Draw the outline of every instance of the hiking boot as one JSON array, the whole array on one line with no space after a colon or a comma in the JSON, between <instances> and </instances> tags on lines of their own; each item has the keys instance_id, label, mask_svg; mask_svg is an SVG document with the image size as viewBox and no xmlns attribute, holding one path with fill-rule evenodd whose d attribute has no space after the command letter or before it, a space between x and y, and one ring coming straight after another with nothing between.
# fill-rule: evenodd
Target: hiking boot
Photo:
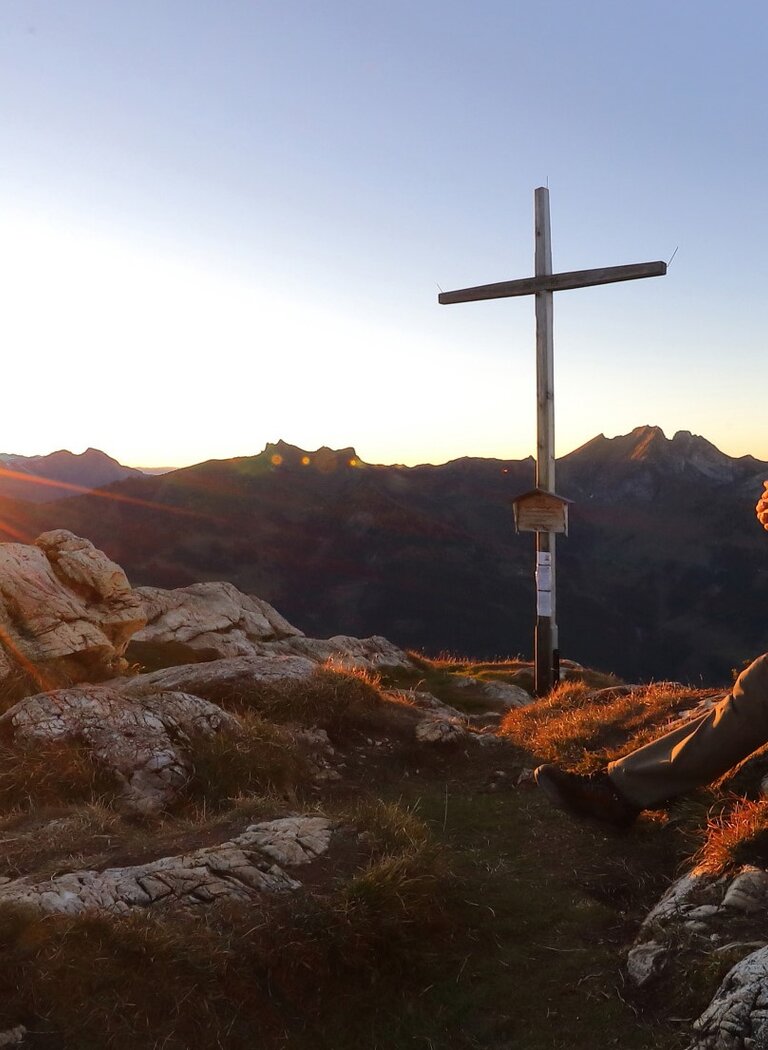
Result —
<instances>
[{"instance_id":1,"label":"hiking boot","mask_svg":"<svg viewBox=\"0 0 768 1050\"><path fill-rule=\"evenodd\" d=\"M616 829L627 828L634 822L640 811L622 796L604 770L585 776L568 772L553 764L543 764L534 771L534 779L553 805L575 816L592 820Z\"/></svg>"}]
</instances>

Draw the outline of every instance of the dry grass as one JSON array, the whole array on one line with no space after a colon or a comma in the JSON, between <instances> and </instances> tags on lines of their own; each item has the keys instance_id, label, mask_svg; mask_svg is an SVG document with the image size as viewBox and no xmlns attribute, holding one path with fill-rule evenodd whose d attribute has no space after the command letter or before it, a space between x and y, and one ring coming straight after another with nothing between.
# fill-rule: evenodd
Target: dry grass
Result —
<instances>
[{"instance_id":1,"label":"dry grass","mask_svg":"<svg viewBox=\"0 0 768 1050\"><path fill-rule=\"evenodd\" d=\"M121 791L114 776L99 763L88 748L78 743L68 741L23 745L0 744L0 812L8 812L15 809L31 809L36 807L98 801L111 803Z\"/></svg>"},{"instance_id":2,"label":"dry grass","mask_svg":"<svg viewBox=\"0 0 768 1050\"><path fill-rule=\"evenodd\" d=\"M255 1032L261 1047L331 1046L314 1026L346 1017L348 1009L359 1019L362 1000L372 1015L385 991L406 990L423 977L424 966L454 935L452 879L443 855L411 813L393 807L370 807L369 857L354 876L320 891L266 899L256 906L216 906L192 917L137 914L124 918L41 916L17 907L0 907L0 1028L24 1021L34 1032L49 1033L47 1045L74 1050L136 1050L213 1050L252 1050Z\"/></svg>"},{"instance_id":3,"label":"dry grass","mask_svg":"<svg viewBox=\"0 0 768 1050\"><path fill-rule=\"evenodd\" d=\"M57 687L55 683L51 684L35 674L32 666L28 671L16 666L0 683L0 715L4 713L25 697L36 694L44 690Z\"/></svg>"},{"instance_id":4,"label":"dry grass","mask_svg":"<svg viewBox=\"0 0 768 1050\"><path fill-rule=\"evenodd\" d=\"M268 685L261 683L245 684L205 689L205 698L237 713L250 711L273 723L315 726L324 729L334 743L343 743L362 733L379 733L399 737L412 735L413 725L422 716L405 702L383 696L378 687L378 679L365 674L322 667L307 679L278 682Z\"/></svg>"},{"instance_id":5,"label":"dry grass","mask_svg":"<svg viewBox=\"0 0 768 1050\"><path fill-rule=\"evenodd\" d=\"M353 807L337 810L337 816L362 831L363 836L370 849L373 856L380 857L406 854L414 851L418 852L433 842L429 829L413 810L399 803L387 802L377 799L365 799L356 803Z\"/></svg>"},{"instance_id":6,"label":"dry grass","mask_svg":"<svg viewBox=\"0 0 768 1050\"><path fill-rule=\"evenodd\" d=\"M475 661L448 654L433 658L409 650L408 655L414 665L413 669L388 672L383 676L387 686L418 688L431 692L440 699L463 710L472 708L471 698L469 708L466 702L467 694L454 689L456 680L470 678L488 682L501 682L516 686L533 695L534 689L534 668L532 663L521 658L495 661ZM563 661L561 665L561 676L570 683L582 682L594 689L618 685L620 681L616 676L584 668L569 661ZM482 705L485 711L491 706L486 696Z\"/></svg>"},{"instance_id":7,"label":"dry grass","mask_svg":"<svg viewBox=\"0 0 768 1050\"><path fill-rule=\"evenodd\" d=\"M92 862L101 857L112 841L122 842L137 830L125 828L118 813L113 809L97 802L50 809L46 808L12 813L0 820L0 875L13 878L32 872L38 877L57 871L78 869L91 866Z\"/></svg>"},{"instance_id":8,"label":"dry grass","mask_svg":"<svg viewBox=\"0 0 768 1050\"><path fill-rule=\"evenodd\" d=\"M218 734L196 737L192 742L191 755L193 766L192 776L185 792L187 798L215 809L242 796L276 794L282 796L295 797L297 789L311 781L311 768L304 749L293 733L284 727L271 723L252 711L245 710L240 713L241 732L237 734Z\"/></svg>"},{"instance_id":9,"label":"dry grass","mask_svg":"<svg viewBox=\"0 0 768 1050\"><path fill-rule=\"evenodd\" d=\"M511 711L502 722L500 733L531 753L539 760L554 762L580 773L592 771L653 739L684 711L693 708L703 693L672 683L658 683L638 688L627 694L613 690L595 695L587 684L561 683L546 697L529 706Z\"/></svg>"},{"instance_id":10,"label":"dry grass","mask_svg":"<svg viewBox=\"0 0 768 1050\"><path fill-rule=\"evenodd\" d=\"M703 871L718 875L745 864L754 864L764 867L768 866L768 802L737 799L730 797L723 813L711 819L708 825L705 840L693 858L695 865Z\"/></svg>"}]
</instances>

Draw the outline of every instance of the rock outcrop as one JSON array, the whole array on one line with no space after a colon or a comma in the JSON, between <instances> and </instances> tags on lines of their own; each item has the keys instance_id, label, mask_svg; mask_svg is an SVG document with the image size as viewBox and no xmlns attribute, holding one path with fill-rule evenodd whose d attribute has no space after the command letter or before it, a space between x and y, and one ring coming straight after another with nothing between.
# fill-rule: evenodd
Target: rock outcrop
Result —
<instances>
[{"instance_id":1,"label":"rock outcrop","mask_svg":"<svg viewBox=\"0 0 768 1050\"><path fill-rule=\"evenodd\" d=\"M707 1009L694 1024L694 1038L688 1050L764 1050L768 1045L768 948L763 948L748 955L728 972Z\"/></svg>"},{"instance_id":2,"label":"rock outcrop","mask_svg":"<svg viewBox=\"0 0 768 1050\"><path fill-rule=\"evenodd\" d=\"M300 681L309 677L315 673L318 665L305 657L276 653L268 651L263 654L215 660L207 663L192 663L112 680L108 684L125 696L144 697L166 690L187 692L202 696L217 694L223 689L233 691L239 686L250 689L261 685L266 687L292 680Z\"/></svg>"},{"instance_id":3,"label":"rock outcrop","mask_svg":"<svg viewBox=\"0 0 768 1050\"><path fill-rule=\"evenodd\" d=\"M725 954L730 958L750 953L759 945L768 943L768 870L751 865L743 865L732 872L718 876L696 869L674 882L644 920L627 960L628 975L634 984L641 987L647 985L662 974L681 946Z\"/></svg>"},{"instance_id":4,"label":"rock outcrop","mask_svg":"<svg viewBox=\"0 0 768 1050\"><path fill-rule=\"evenodd\" d=\"M328 663L341 670L359 670L377 672L400 670L414 670L414 665L405 652L380 635L362 639L341 635L337 635L327 639L312 639L304 637L294 637L282 643L277 647L279 651L297 653L319 663Z\"/></svg>"},{"instance_id":5,"label":"rock outcrop","mask_svg":"<svg viewBox=\"0 0 768 1050\"><path fill-rule=\"evenodd\" d=\"M62 529L41 535L34 546L14 543L0 544L0 681L16 671L23 671L38 681L43 688L64 683L99 680L121 671L126 666L124 654L129 638L146 622L141 598L132 590L122 569L89 542Z\"/></svg>"},{"instance_id":6,"label":"rock outcrop","mask_svg":"<svg viewBox=\"0 0 768 1050\"><path fill-rule=\"evenodd\" d=\"M317 664L329 663L342 670L362 670L374 672L414 669L414 665L405 652L380 635L362 639L341 635L325 639L307 638L264 600L244 594L231 584L224 582L206 582L172 590L149 587L138 587L135 592L145 604L147 624L131 638L128 657L153 669L200 661L274 654L303 656Z\"/></svg>"},{"instance_id":7,"label":"rock outcrop","mask_svg":"<svg viewBox=\"0 0 768 1050\"><path fill-rule=\"evenodd\" d=\"M485 679L462 675L457 675L452 678L448 692L449 698L455 701L486 705L491 709L507 710L528 705L532 700L532 696L520 687L497 679Z\"/></svg>"},{"instance_id":8,"label":"rock outcrop","mask_svg":"<svg viewBox=\"0 0 768 1050\"><path fill-rule=\"evenodd\" d=\"M222 900L248 902L260 894L287 892L298 889L301 883L285 872L283 868L303 866L326 853L331 842L332 824L324 817L288 817L249 826L244 833L229 841L178 856L166 857L141 865L111 868L101 871L82 870L54 876L41 882L26 878L0 880L0 903L29 906L45 912L76 915L88 912L107 914L125 914L136 909L177 907L194 908Z\"/></svg>"},{"instance_id":9,"label":"rock outcrop","mask_svg":"<svg viewBox=\"0 0 768 1050\"><path fill-rule=\"evenodd\" d=\"M0 717L0 734L21 747L38 742L71 741L84 744L92 753L96 761L112 773L122 788L122 806L127 811L144 814L156 812L167 806L187 783L191 770L188 748L194 735L208 735L225 731L236 734L240 726L237 719L206 700L184 692L155 690L140 697L129 697L108 686L92 685L53 691L25 698Z\"/></svg>"},{"instance_id":10,"label":"rock outcrop","mask_svg":"<svg viewBox=\"0 0 768 1050\"><path fill-rule=\"evenodd\" d=\"M302 634L265 601L242 593L229 582L205 582L172 590L149 587L138 587L135 592L144 603L148 623L132 637L130 655L140 662L168 664L250 655L257 651L253 643L269 642Z\"/></svg>"}]
</instances>

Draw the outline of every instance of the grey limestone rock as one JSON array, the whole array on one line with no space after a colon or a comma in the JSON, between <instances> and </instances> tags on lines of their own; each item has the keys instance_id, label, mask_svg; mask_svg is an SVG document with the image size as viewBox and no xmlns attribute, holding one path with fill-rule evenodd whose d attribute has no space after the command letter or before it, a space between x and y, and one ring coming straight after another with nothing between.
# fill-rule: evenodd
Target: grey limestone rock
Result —
<instances>
[{"instance_id":1,"label":"grey limestone rock","mask_svg":"<svg viewBox=\"0 0 768 1050\"><path fill-rule=\"evenodd\" d=\"M745 957L730 970L722 982L709 1006L694 1024L694 1035L689 1050L766 1050L768 1046L768 947L764 947Z\"/></svg>"},{"instance_id":2,"label":"grey limestone rock","mask_svg":"<svg viewBox=\"0 0 768 1050\"><path fill-rule=\"evenodd\" d=\"M236 733L239 728L238 719L205 700L181 691L155 691L142 697L131 698L105 685L86 685L39 694L25 698L0 717L0 733L18 745L28 745L37 741L75 741L86 745L102 765L111 770L122 787L122 807L136 813L151 813L166 807L186 783L191 770L188 746L193 735L208 735L225 731Z\"/></svg>"},{"instance_id":3,"label":"grey limestone rock","mask_svg":"<svg viewBox=\"0 0 768 1050\"><path fill-rule=\"evenodd\" d=\"M167 651L179 663L178 654L188 651L188 659L210 659L251 655L254 651L254 643L269 642L292 636L300 636L302 632L292 626L268 603L256 597L244 594L229 582L205 582L171 590L149 587L137 588L135 592L144 602L148 623L132 637L130 654L140 660Z\"/></svg>"},{"instance_id":4,"label":"grey limestone rock","mask_svg":"<svg viewBox=\"0 0 768 1050\"><path fill-rule=\"evenodd\" d=\"M646 985L659 975L666 965L670 963L679 944L697 941L702 947L717 942L738 945L745 918L768 917L768 870L745 864L734 872L718 876L696 869L673 883L642 924L635 942L626 959L629 978L638 986ZM767 932L763 943L768 942Z\"/></svg>"},{"instance_id":5,"label":"grey limestone rock","mask_svg":"<svg viewBox=\"0 0 768 1050\"><path fill-rule=\"evenodd\" d=\"M458 743L469 735L457 721L437 718L427 718L418 722L415 728L416 739L420 742L441 745Z\"/></svg>"},{"instance_id":6,"label":"grey limestone rock","mask_svg":"<svg viewBox=\"0 0 768 1050\"><path fill-rule=\"evenodd\" d=\"M295 816L251 825L240 835L229 841L178 856L166 857L141 865L111 868L101 871L86 870L57 875L40 882L24 877L0 884L0 903L30 906L44 912L77 915L89 912L120 915L138 909L175 907L194 908L222 900L246 902L263 893L284 893L298 889L301 884L283 869L303 866L326 853L331 841L333 827L326 818Z\"/></svg>"},{"instance_id":7,"label":"grey limestone rock","mask_svg":"<svg viewBox=\"0 0 768 1050\"><path fill-rule=\"evenodd\" d=\"M530 704L533 699L530 694L518 686L499 680L482 679L470 676L457 675L452 678L450 685L451 698L460 701L464 699L495 705L507 709L518 708Z\"/></svg>"},{"instance_id":8,"label":"grey limestone rock","mask_svg":"<svg viewBox=\"0 0 768 1050\"><path fill-rule=\"evenodd\" d=\"M359 670L375 672L398 670L411 670L414 666L406 653L382 636L373 636L364 639L360 639L342 635L338 635L327 639L311 639L303 637L295 637L287 640L280 645L280 650L293 652L309 658L318 663L327 663L341 670Z\"/></svg>"},{"instance_id":9,"label":"grey limestone rock","mask_svg":"<svg viewBox=\"0 0 768 1050\"><path fill-rule=\"evenodd\" d=\"M288 680L300 680L308 678L316 671L317 665L305 657L269 652L265 654L218 659L205 663L191 663L110 681L109 684L126 696L141 697L163 690L177 690L204 695L207 691L239 686L270 685Z\"/></svg>"}]
</instances>

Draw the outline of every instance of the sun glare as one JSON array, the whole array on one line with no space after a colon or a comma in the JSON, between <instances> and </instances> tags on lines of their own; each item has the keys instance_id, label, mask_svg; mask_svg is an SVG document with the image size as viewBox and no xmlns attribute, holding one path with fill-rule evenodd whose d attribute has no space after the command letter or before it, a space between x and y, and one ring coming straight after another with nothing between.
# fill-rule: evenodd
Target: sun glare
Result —
<instances>
[{"instance_id":1,"label":"sun glare","mask_svg":"<svg viewBox=\"0 0 768 1050\"><path fill-rule=\"evenodd\" d=\"M368 462L393 462L440 461L456 456L509 443L508 410L511 362L487 361L483 370L467 371L464 353L431 337L395 329L363 312L360 304L319 300L322 291L280 289L220 258L205 258L115 229L113 237L85 226L68 226L1 207L0 277L4 291L0 338L8 349L7 382L22 390L31 386L30 365L34 366L35 413L30 413L24 396L11 399L4 412L5 451L43 455L55 449L98 446L130 465L184 464L256 453L278 434L291 433L293 443L306 448L357 446ZM444 439L445 408L461 382L463 425L447 445ZM513 416L525 435L525 406ZM392 426L392 405L398 406L398 427Z\"/></svg>"}]
</instances>

